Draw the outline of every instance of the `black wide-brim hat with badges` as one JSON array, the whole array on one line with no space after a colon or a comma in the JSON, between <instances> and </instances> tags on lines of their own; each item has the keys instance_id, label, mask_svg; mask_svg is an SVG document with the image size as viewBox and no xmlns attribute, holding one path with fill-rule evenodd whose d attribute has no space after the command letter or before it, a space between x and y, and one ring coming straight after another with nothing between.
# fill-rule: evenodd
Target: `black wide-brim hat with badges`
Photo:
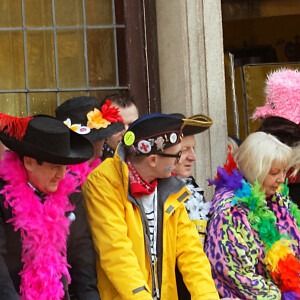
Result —
<instances>
[{"instance_id":1,"label":"black wide-brim hat with badges","mask_svg":"<svg viewBox=\"0 0 300 300\"><path fill-rule=\"evenodd\" d=\"M209 117L203 114L198 114L193 116L189 118L187 118L183 115L184 114L176 113L171 114L183 120L183 126L182 130L183 136L188 136L193 135L204 132L205 131L210 128L213 123L213 120Z\"/></svg>"},{"instance_id":2,"label":"black wide-brim hat with badges","mask_svg":"<svg viewBox=\"0 0 300 300\"><path fill-rule=\"evenodd\" d=\"M181 128L183 124L183 120L175 116L171 115L157 113L153 113L141 117L132 123L129 127L124 136L122 141L126 147L128 147L131 153L138 154L153 154L162 152L166 149L170 147L175 145L181 141L182 133Z\"/></svg>"},{"instance_id":3,"label":"black wide-brim hat with badges","mask_svg":"<svg viewBox=\"0 0 300 300\"><path fill-rule=\"evenodd\" d=\"M9 116L4 114L0 114L0 140L6 147L22 156L26 156L48 163L64 165L70 165L82 163L90 159L94 153L93 145L85 138L77 134L71 130L60 121L50 116L42 115L37 115L33 117L20 118Z\"/></svg>"},{"instance_id":4,"label":"black wide-brim hat with badges","mask_svg":"<svg viewBox=\"0 0 300 300\"><path fill-rule=\"evenodd\" d=\"M291 147L297 145L300 141L300 124L297 124L287 119L280 117L271 116L264 119L261 125L257 131L261 131L273 135L283 143Z\"/></svg>"},{"instance_id":5,"label":"black wide-brim hat with badges","mask_svg":"<svg viewBox=\"0 0 300 300\"><path fill-rule=\"evenodd\" d=\"M55 109L56 118L63 122L75 132L83 135L93 143L99 141L104 140L121 131L124 129L123 119L119 113L119 109L114 107L110 107L112 103L111 101L107 100L105 104L101 107L98 101L95 97L83 96L72 98L66 101Z\"/></svg>"}]
</instances>

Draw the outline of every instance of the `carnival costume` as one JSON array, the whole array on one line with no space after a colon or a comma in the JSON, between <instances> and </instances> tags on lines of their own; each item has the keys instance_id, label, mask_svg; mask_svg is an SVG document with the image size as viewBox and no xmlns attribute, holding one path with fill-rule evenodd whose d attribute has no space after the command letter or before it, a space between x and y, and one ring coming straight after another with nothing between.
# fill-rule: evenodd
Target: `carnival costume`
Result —
<instances>
[{"instance_id":1,"label":"carnival costume","mask_svg":"<svg viewBox=\"0 0 300 300\"><path fill-rule=\"evenodd\" d=\"M191 176L186 178L182 178L187 188L191 194L189 198L185 202L185 206L188 213L189 217L195 225L199 234L202 244L204 245L205 240L207 223L209 219L208 212L209 214L210 202L205 201L203 188L199 187L196 182L194 178ZM202 133L210 128L213 124L213 120L209 117L203 114L195 115L187 119L183 114L177 113L171 115L173 115L182 119L183 123L182 129L183 137L192 136L197 134Z\"/></svg>"},{"instance_id":2,"label":"carnival costume","mask_svg":"<svg viewBox=\"0 0 300 300\"><path fill-rule=\"evenodd\" d=\"M87 160L92 154L92 145L69 130L59 121L47 116L41 116L18 119L0 114L0 137L2 142L13 150L5 152L0 164L0 299L11 300L23 299L28 300L49 300L70 299L69 296L74 294L78 300L100 299L97 287L97 281L92 241L82 206L82 195L78 186L78 179L72 174L66 173L64 179L59 181L57 191L47 194L42 193L29 183L25 167L19 155L39 158L44 160L57 161L61 163L78 163ZM57 134L56 145L51 145Z\"/></svg>"},{"instance_id":3,"label":"carnival costume","mask_svg":"<svg viewBox=\"0 0 300 300\"><path fill-rule=\"evenodd\" d=\"M194 178L191 176L183 178L183 174L186 176L188 173L182 173L182 169L186 163L192 165L196 157L191 145L187 147L182 146L182 152L183 154L179 163L174 169L175 175L180 177L191 194L187 200L184 203L190 219L194 223L199 235L202 245L204 245L207 225L210 202L206 202L204 196L204 190L198 186ZM185 137L192 136L208 130L213 123L212 119L206 115L200 114L187 118L183 114L175 113L174 115L183 120L182 132L183 134L183 144ZM176 274L176 280L179 299L187 300L191 298L190 294L187 289L177 265L175 270Z\"/></svg>"},{"instance_id":4,"label":"carnival costume","mask_svg":"<svg viewBox=\"0 0 300 300\"><path fill-rule=\"evenodd\" d=\"M253 115L253 119L264 119L271 116L284 118L299 125L300 121L300 74L299 70L295 69L288 69L284 68L275 71L269 74L266 82L266 86L265 90L266 94L266 98L265 105L256 109Z\"/></svg>"},{"instance_id":5,"label":"carnival costume","mask_svg":"<svg viewBox=\"0 0 300 300\"><path fill-rule=\"evenodd\" d=\"M191 194L188 199L184 203L190 219L195 224L201 239L202 244L204 245L206 234L206 228L209 217L210 202L206 202L204 196L204 190L197 185L194 178L191 176L187 178L183 178L186 187Z\"/></svg>"},{"instance_id":6,"label":"carnival costume","mask_svg":"<svg viewBox=\"0 0 300 300\"><path fill-rule=\"evenodd\" d=\"M176 144L180 137L180 125L176 132L178 120L170 119L173 123L172 130L156 121L149 120L154 126L140 124L140 129L133 132L131 128L140 120L147 120L151 115L140 118L131 125L117 149L113 158L108 158L88 176L83 189L86 206L87 216L91 229L97 255L97 270L100 281L98 286L103 300L118 299L152 299L155 295L160 299L178 299L176 287L175 266L177 261L193 299L219 299L211 275L210 266L205 254L194 226L190 221L183 203L188 198L189 194L182 181L174 176L167 178L154 180L150 183L145 182L125 156L128 151L138 151L149 154L154 150L161 153L167 143L171 146ZM151 256L152 240L143 200L145 197L157 194L157 221L156 258L154 265ZM156 126L166 131L159 135L151 133ZM151 114L160 117L165 119L167 115Z\"/></svg>"},{"instance_id":7,"label":"carnival costume","mask_svg":"<svg viewBox=\"0 0 300 300\"><path fill-rule=\"evenodd\" d=\"M219 167L217 178L209 183L216 185L216 191L212 201L210 212L212 216L209 225L207 242L205 246L205 251L212 265L212 272L219 294L224 297L238 297L242 299L300 299L300 282L299 278L300 270L299 256L300 252L299 244L300 240L299 224L300 220L300 211L288 196L288 189L286 185L282 188L281 192L276 192L273 196L266 198L265 193L261 191L258 182L253 186L246 182L229 152L227 163L223 168Z\"/></svg>"}]
</instances>

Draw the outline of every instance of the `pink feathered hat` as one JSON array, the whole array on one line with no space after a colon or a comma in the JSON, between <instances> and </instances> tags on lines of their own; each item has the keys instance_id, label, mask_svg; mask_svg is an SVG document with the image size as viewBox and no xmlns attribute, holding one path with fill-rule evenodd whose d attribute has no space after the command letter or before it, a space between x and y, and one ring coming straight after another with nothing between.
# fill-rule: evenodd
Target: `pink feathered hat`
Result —
<instances>
[{"instance_id":1,"label":"pink feathered hat","mask_svg":"<svg viewBox=\"0 0 300 300\"><path fill-rule=\"evenodd\" d=\"M281 69L269 74L267 79L265 91L266 93L266 102L264 107L258 107L253 115L253 119L263 119L271 116L275 116L284 118L289 120L297 124L300 124L300 72L297 70L285 69Z\"/></svg>"}]
</instances>

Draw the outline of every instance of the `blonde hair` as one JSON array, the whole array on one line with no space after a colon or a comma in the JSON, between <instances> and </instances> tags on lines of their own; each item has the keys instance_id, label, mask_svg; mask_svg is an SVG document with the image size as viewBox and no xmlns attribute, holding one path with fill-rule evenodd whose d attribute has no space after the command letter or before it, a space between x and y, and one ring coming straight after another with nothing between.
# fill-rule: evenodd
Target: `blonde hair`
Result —
<instances>
[{"instance_id":1,"label":"blonde hair","mask_svg":"<svg viewBox=\"0 0 300 300\"><path fill-rule=\"evenodd\" d=\"M281 166L286 166L290 163L293 153L292 149L288 146L280 142L278 139L271 135L263 132L256 132L249 135L237 150L234 156L239 169L242 173L249 183L254 184L256 179L260 185L262 185L271 168L273 163L275 163Z\"/></svg>"},{"instance_id":2,"label":"blonde hair","mask_svg":"<svg viewBox=\"0 0 300 300\"><path fill-rule=\"evenodd\" d=\"M294 177L300 170L300 143L297 143L299 144L292 148L293 150L293 156L288 166L287 170L291 169L293 166L294 170L293 173L291 175Z\"/></svg>"}]
</instances>

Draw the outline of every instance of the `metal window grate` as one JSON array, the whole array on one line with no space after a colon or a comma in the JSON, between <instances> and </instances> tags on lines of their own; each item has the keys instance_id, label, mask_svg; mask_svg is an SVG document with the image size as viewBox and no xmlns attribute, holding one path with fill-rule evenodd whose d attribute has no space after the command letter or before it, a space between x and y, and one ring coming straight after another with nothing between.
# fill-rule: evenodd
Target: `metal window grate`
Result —
<instances>
[{"instance_id":1,"label":"metal window grate","mask_svg":"<svg viewBox=\"0 0 300 300\"><path fill-rule=\"evenodd\" d=\"M57 105L60 105L60 92L86 91L89 96L89 91L113 90L128 89L128 86L120 86L119 83L118 57L117 40L117 28L125 28L125 25L116 25L116 13L114 0L112 0L113 21L113 25L86 25L85 0L82 0L83 14L83 26L56 26L55 11L55 1L52 0L52 5L53 27L26 27L25 18L25 13L24 0L21 1L22 13L22 27L4 28L0 28L0 31L23 31L24 60L25 76L25 89L16 89L0 90L0 93L26 93L27 113L29 114L30 109L29 104L29 92L55 92L57 99ZM84 56L86 75L86 88L60 88L59 85L58 59L57 54L57 48L56 31L59 29L83 29L84 37ZM47 31L45 30L53 31L54 43L55 74L56 88L29 89L28 84L28 66L27 62L26 39L26 31L38 31L40 30ZM114 32L115 63L116 73L116 86L96 87L90 87L89 84L88 61L87 44L87 35L86 33L87 29L106 29L109 28L113 28Z\"/></svg>"}]
</instances>

